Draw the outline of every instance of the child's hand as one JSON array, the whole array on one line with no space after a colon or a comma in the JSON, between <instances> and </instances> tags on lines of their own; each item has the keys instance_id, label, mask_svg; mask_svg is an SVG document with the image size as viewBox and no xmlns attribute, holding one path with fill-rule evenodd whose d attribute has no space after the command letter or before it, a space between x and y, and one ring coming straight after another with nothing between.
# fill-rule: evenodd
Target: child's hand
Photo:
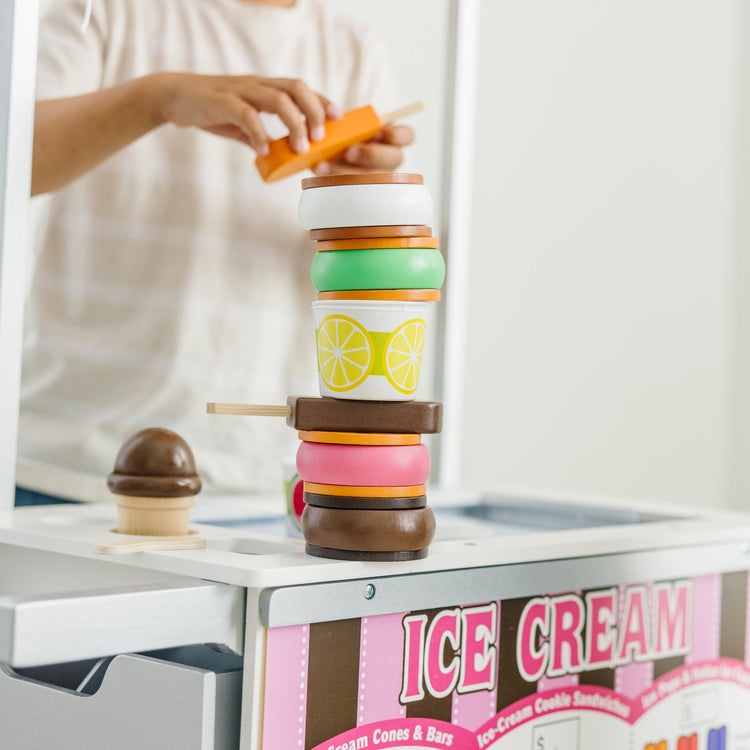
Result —
<instances>
[{"instance_id":1,"label":"child's hand","mask_svg":"<svg viewBox=\"0 0 750 750\"><path fill-rule=\"evenodd\" d=\"M411 127L404 125L389 125L381 129L370 141L352 146L336 161L322 162L311 169L318 176L349 173L372 172L389 172L395 170L403 161L403 147L411 144L414 140L414 133Z\"/></svg>"},{"instance_id":2,"label":"child's hand","mask_svg":"<svg viewBox=\"0 0 750 750\"><path fill-rule=\"evenodd\" d=\"M309 142L323 139L325 119L341 120L342 112L326 98L314 92L302 80L253 76L209 76L180 73L165 73L152 76L160 97L162 114L165 120L181 127L196 127L221 136L235 139L250 145L260 156L267 153L269 139L260 120L259 112L268 112L278 115L288 128L292 149L301 154L309 150Z\"/></svg>"}]
</instances>

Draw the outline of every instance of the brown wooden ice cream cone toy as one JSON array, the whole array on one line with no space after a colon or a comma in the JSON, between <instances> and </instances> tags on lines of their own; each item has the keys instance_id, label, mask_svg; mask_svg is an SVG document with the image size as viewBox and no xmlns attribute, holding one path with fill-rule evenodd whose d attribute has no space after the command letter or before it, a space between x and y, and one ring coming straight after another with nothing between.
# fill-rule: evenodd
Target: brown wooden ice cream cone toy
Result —
<instances>
[{"instance_id":1,"label":"brown wooden ice cream cone toy","mask_svg":"<svg viewBox=\"0 0 750 750\"><path fill-rule=\"evenodd\" d=\"M148 428L137 433L125 442L118 453L113 471L107 478L108 489L117 496L118 516L118 532L137 535L175 536L188 535L190 510L194 503L195 495L201 490L201 481L196 471L194 457L188 444L177 434L169 430L160 428Z\"/></svg>"}]
</instances>

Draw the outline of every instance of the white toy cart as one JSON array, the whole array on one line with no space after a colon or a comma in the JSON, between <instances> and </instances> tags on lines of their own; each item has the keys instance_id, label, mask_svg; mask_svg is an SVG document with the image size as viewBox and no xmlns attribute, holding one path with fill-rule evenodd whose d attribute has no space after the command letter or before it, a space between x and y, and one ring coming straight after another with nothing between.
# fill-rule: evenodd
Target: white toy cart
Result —
<instances>
[{"instance_id":1,"label":"white toy cart","mask_svg":"<svg viewBox=\"0 0 750 750\"><path fill-rule=\"evenodd\" d=\"M213 525L193 525L208 541L204 550L97 555L95 545L114 539L115 510L104 506L51 506L16 510L0 515L0 734L3 750L186 749L303 750L330 748L646 748L688 750L746 747L750 737L750 626L749 616L750 519L744 516L695 514L615 502L485 496L437 498L438 535L426 559L407 563L344 562L306 556L302 541L285 537L279 501L255 501L253 517L226 514Z\"/></svg>"},{"instance_id":2,"label":"white toy cart","mask_svg":"<svg viewBox=\"0 0 750 750\"><path fill-rule=\"evenodd\" d=\"M0 295L0 749L5 750L341 750L434 748L561 750L717 750L750 748L750 517L598 500L430 492L439 528L427 558L410 562L346 562L306 556L303 542L284 535L282 498L251 499L226 507L197 505L193 528L206 538L207 548L101 556L94 547L118 538L113 506L52 506L12 510L21 334L23 256L30 163L37 12L36 0L0 3ZM444 336L447 358L440 387L446 406L446 433L441 444L440 481L454 479L458 442L461 346L466 280L466 248L478 0L453 0L450 134L442 236L449 250L450 271Z\"/></svg>"}]
</instances>

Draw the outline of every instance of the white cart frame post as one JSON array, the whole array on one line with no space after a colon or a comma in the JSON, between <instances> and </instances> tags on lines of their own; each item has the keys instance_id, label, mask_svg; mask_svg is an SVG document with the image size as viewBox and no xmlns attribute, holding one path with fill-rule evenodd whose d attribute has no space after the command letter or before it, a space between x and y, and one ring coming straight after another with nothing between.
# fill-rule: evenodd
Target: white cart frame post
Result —
<instances>
[{"instance_id":1,"label":"white cart frame post","mask_svg":"<svg viewBox=\"0 0 750 750\"><path fill-rule=\"evenodd\" d=\"M0 4L0 510L13 507L17 442L18 408L20 388L22 329L24 292L24 268L31 169L38 17L38 0L7 0Z\"/></svg>"},{"instance_id":2,"label":"white cart frame post","mask_svg":"<svg viewBox=\"0 0 750 750\"><path fill-rule=\"evenodd\" d=\"M441 346L437 379L438 392L444 403L444 427L438 447L436 480L443 486L456 486L460 480L463 383L468 305L470 239L477 77L481 0L452 0L449 45L447 60L448 88L446 107L447 136L444 157L444 172L441 238L447 250L446 294L443 309Z\"/></svg>"}]
</instances>

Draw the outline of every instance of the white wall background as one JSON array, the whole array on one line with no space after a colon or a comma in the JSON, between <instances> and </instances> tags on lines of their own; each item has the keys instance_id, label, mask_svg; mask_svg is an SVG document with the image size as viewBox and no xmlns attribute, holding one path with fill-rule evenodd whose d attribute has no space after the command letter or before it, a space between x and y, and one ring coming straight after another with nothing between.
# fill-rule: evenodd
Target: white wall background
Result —
<instances>
[{"instance_id":1,"label":"white wall background","mask_svg":"<svg viewBox=\"0 0 750 750\"><path fill-rule=\"evenodd\" d=\"M471 483L524 485L626 495L689 503L750 505L746 498L747 472L737 448L749 422L747 340L736 327L737 306L750 295L750 277L740 238L739 164L749 144L740 127L741 101L750 78L741 68L742 3L738 0L632 0L626 3L485 0L483 7L472 262L463 473ZM744 424L736 416L744 400Z\"/></svg>"}]
</instances>

